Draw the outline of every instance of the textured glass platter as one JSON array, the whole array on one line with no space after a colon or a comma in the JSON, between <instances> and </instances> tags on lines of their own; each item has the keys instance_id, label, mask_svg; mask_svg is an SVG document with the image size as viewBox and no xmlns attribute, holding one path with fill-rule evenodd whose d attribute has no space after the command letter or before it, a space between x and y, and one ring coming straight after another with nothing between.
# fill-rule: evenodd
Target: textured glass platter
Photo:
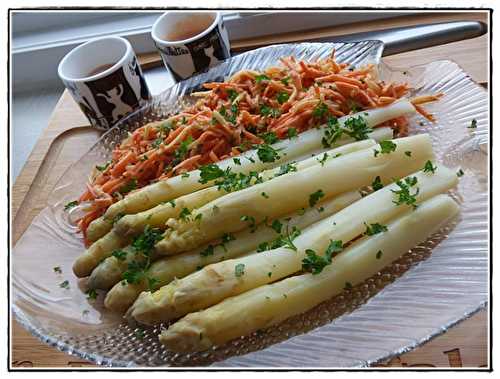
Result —
<instances>
[{"instance_id":1,"label":"textured glass platter","mask_svg":"<svg viewBox=\"0 0 500 379\"><path fill-rule=\"evenodd\" d=\"M488 97L486 91L470 79L456 63L441 61L418 67L393 69L380 62L383 45L376 40L349 44L327 44L307 43L266 47L234 57L206 73L180 83L166 91L106 133L93 148L66 172L56 186L45 209L36 218L15 246L12 257L12 307L17 320L41 340L65 352L108 366L193 366L208 365L230 367L353 367L366 366L416 347L487 305L489 283L488 186L489 142ZM223 79L242 69L260 69L277 64L280 56L293 55L298 59L313 60L330 55L332 48L336 49L337 60L358 66L368 63L379 64L380 78L387 81L408 81L413 89L411 96L441 92L445 94L441 101L425 106L438 120L434 125L415 115L410 120L410 134L430 133L438 161L452 168L462 168L465 173L452 195L461 207L460 216L452 223L370 279L303 314L292 318L279 325L201 353L188 355L171 353L158 343L157 336L161 327L143 329L128 325L120 317L103 309L103 294L90 303L84 294L85 280L76 280L71 271L73 260L84 250L82 241L63 210L64 204L79 196L89 172L96 163L105 161L126 133L148 122L164 118L178 109L184 96L199 88L203 82ZM477 129L467 129L474 117L477 121ZM65 280L69 281L69 289L58 286ZM61 267L62 274L53 273L55 265Z\"/></svg>"}]
</instances>

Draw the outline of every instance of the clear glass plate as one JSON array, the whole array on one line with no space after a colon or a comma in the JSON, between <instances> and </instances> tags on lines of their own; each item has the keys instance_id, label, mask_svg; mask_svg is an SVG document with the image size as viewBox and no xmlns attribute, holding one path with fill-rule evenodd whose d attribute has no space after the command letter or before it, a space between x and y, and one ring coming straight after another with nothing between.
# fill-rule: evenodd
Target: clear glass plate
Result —
<instances>
[{"instance_id":1,"label":"clear glass plate","mask_svg":"<svg viewBox=\"0 0 500 379\"><path fill-rule=\"evenodd\" d=\"M39 214L15 246L12 258L12 309L18 321L43 341L63 351L103 365L116 366L188 366L209 365L231 367L342 367L366 366L413 348L441 333L486 305L488 300L489 276L488 214L489 204L489 162L488 99L486 91L470 79L456 63L441 61L404 70L394 70L380 62L383 45L377 40L348 44L327 44L309 43L271 46L236 56L206 73L180 83L166 91L105 134L94 147L66 172L56 186L45 209ZM120 317L103 309L103 293L94 301L86 300L85 279L79 280L72 275L71 267L74 260L83 250L82 241L63 210L64 204L78 197L90 170L94 165L107 159L112 149L128 131L176 111L188 94L206 81L221 80L240 69L258 69L277 64L280 56L293 55L300 59L312 60L329 55L336 48L337 59L355 65L377 63L382 80L409 81L414 89L412 95L442 92L446 95L439 101L425 107L438 118L434 125L417 116L411 118L410 134L425 132L430 133L438 160L450 167L461 167L465 173L453 195L461 206L461 215L456 221L370 279L303 314L292 318L277 326L231 342L204 353L190 354L174 354L159 344L157 336L161 327L141 329L125 324ZM477 129L467 129L474 117L477 121ZM59 287L67 279L69 288ZM61 268L62 274L54 272L56 265Z\"/></svg>"}]
</instances>

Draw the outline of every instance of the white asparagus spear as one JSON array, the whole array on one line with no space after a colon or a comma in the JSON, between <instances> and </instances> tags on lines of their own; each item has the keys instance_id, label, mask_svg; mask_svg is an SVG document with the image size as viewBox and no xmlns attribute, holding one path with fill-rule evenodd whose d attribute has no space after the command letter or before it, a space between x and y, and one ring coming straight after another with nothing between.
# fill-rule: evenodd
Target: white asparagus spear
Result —
<instances>
[{"instance_id":1,"label":"white asparagus spear","mask_svg":"<svg viewBox=\"0 0 500 379\"><path fill-rule=\"evenodd\" d=\"M425 202L415 211L411 211L389 224L387 232L364 238L351 246L334 258L332 263L316 275L308 273L292 277L269 285L265 285L228 299L203 311L192 313L172 325L159 336L160 342L172 350L179 352L201 351L224 343L233 339L276 324L292 316L306 312L315 306L341 292L347 284L356 285L375 274L405 253L411 248L429 237L458 213L458 205L446 195L440 195Z\"/></svg>"},{"instance_id":2,"label":"white asparagus spear","mask_svg":"<svg viewBox=\"0 0 500 379\"><path fill-rule=\"evenodd\" d=\"M326 151L326 156L323 154L318 157L316 156L310 157L295 164L295 169L299 172L316 165L324 165L328 160L337 158L359 151L375 146L375 141L371 139L355 142L348 144ZM162 255L170 255L170 241L167 239L163 239L156 244L155 249L155 253ZM263 181L272 179L278 176L281 168L279 167L274 169L266 170L261 173L261 177ZM264 191L259 192L259 196L267 195ZM164 236L168 236L168 232L166 232Z\"/></svg>"},{"instance_id":3,"label":"white asparagus spear","mask_svg":"<svg viewBox=\"0 0 500 379\"><path fill-rule=\"evenodd\" d=\"M237 231L260 223L265 217L276 218L293 210L309 206L312 194L318 193L326 198L371 184L375 176L379 175L383 181L402 177L421 168L427 160L433 159L432 145L427 133L414 136L392 140L396 147L394 151L388 154L374 153L381 150L380 145L330 160L323 165L315 165L298 172L287 174L243 190L232 193L215 200L196 210L189 219L170 219L167 223L168 228L165 233L165 237L161 242L163 252L170 255L189 250L211 240L218 238L224 233ZM405 155L406 151L411 151L411 156ZM260 196L264 192L268 197Z\"/></svg>"},{"instance_id":4,"label":"white asparagus spear","mask_svg":"<svg viewBox=\"0 0 500 379\"><path fill-rule=\"evenodd\" d=\"M181 278L211 263L240 256L247 253L252 253L262 243L274 240L280 236L272 226L272 221L267 224L260 224L254 234L248 229L233 235L234 239L222 245L214 245L209 244L189 252L165 258L155 261L147 272L147 276L155 279L154 290L169 283L176 278ZM281 219L281 233L285 233L286 226L290 231L295 227L302 229L342 209L357 200L361 197L358 191L352 191L322 202L317 205L323 210L319 212L317 208L310 208L302 214L295 212ZM107 308L116 312L125 312L133 303L139 294L149 287L145 279L137 283L132 284L126 283L118 283L107 293L104 304ZM111 276L114 270L110 269L107 276Z\"/></svg>"},{"instance_id":5,"label":"white asparagus spear","mask_svg":"<svg viewBox=\"0 0 500 379\"><path fill-rule=\"evenodd\" d=\"M199 207L225 194L225 192L214 187L210 187L181 197L172 204L162 204L150 210L131 215L125 216L117 222L115 228L102 239L108 240L110 235L123 235L128 238L141 233L147 225L156 228L164 229L165 223L170 217L174 218L178 216L184 207L191 210ZM92 246L101 245L98 240L85 252L78 258L74 265L74 271L82 275L91 271L89 282L89 288L108 289L119 281L122 273L126 270L128 259L122 260L110 256L113 250L125 245L114 245L108 244L109 249L101 248L96 251ZM297 171L316 165L324 164L327 160L367 148L375 145L375 141L370 139L347 144L328 151L326 156L308 158L296 164ZM270 180L279 174L280 168L267 170L262 172L261 176L263 180ZM167 254L169 250L164 250L161 241L156 247L156 254ZM101 262L96 268L95 262ZM135 258L126 256L131 259Z\"/></svg>"},{"instance_id":6,"label":"white asparagus spear","mask_svg":"<svg viewBox=\"0 0 500 379\"><path fill-rule=\"evenodd\" d=\"M153 207L164 201L168 201L211 185L211 183L199 184L200 170L193 170L188 178L177 176L150 185L130 194L123 199L110 206L102 217L95 220L90 224L87 230L87 240L95 241L109 231L112 226L112 221L118 214L133 214ZM233 167L234 171L246 173L253 171L261 171L304 156L322 147L322 140L324 133L324 128L310 129L302 133L296 138L274 144L274 148L281 149L281 159L268 163L260 162L255 149L241 154L242 165ZM352 117L362 116L369 127L373 127L391 119L407 114L416 112L413 106L408 100L401 100L385 107L368 110L352 115L339 118L339 124L343 125L346 120ZM376 140L383 140L388 139L388 133L393 133L387 128L378 128L367 136ZM232 157L216 164L223 169L234 166ZM343 138L334 144L337 146L354 141L349 138Z\"/></svg>"},{"instance_id":7,"label":"white asparagus spear","mask_svg":"<svg viewBox=\"0 0 500 379\"><path fill-rule=\"evenodd\" d=\"M138 321L145 324L153 324L174 319L191 312L208 307L224 299L293 274L301 269L306 249L325 251L329 240L341 240L345 244L363 233L367 229L365 224L385 223L401 214L410 207L405 204L398 205L394 203L398 196L393 192L401 189L398 184L393 183L363 198L337 213L313 225L294 240L297 251L285 248L279 248L248 256L224 261L207 266L201 270L169 284L154 293L144 292L138 297L128 313ZM457 179L455 172L443 166L438 165L435 174L419 172L407 178L416 177L417 183L410 190L411 195L418 192L415 196L418 203L448 190L456 185ZM245 267L245 275L240 278L235 277L235 268L239 265Z\"/></svg>"},{"instance_id":8,"label":"white asparagus spear","mask_svg":"<svg viewBox=\"0 0 500 379\"><path fill-rule=\"evenodd\" d=\"M198 208L203 205L221 196L228 194L223 190L219 190L215 187L211 187L177 198L174 202L175 206L173 210L171 203L164 203L145 211L139 213L126 215L116 222L114 228L119 235L136 235L142 232L147 224L153 227L163 228L169 218L176 218L182 208L186 207L190 209ZM376 144L375 140L369 139L344 145L332 150L326 152L328 155L328 159L338 155L343 155L370 147ZM319 164L319 160L323 155L319 157L311 157L295 164L297 171L299 171L315 164ZM276 176L280 172L280 167L264 171L260 174L263 180L268 180Z\"/></svg>"},{"instance_id":9,"label":"white asparagus spear","mask_svg":"<svg viewBox=\"0 0 500 379\"><path fill-rule=\"evenodd\" d=\"M173 205L169 203L159 205L152 209L138 214L125 216L118 221L113 229L95 242L77 258L73 265L73 271L77 277L84 277L90 275L89 284L90 288L96 288L105 289L110 288L107 277L110 272L114 273L113 278L119 270L115 263L116 258L111 259L108 263L104 264L103 260L107 259L111 255L113 251L127 245L133 237L143 232L146 225L156 228L164 229L166 220L170 217L177 217L184 207L188 206L192 209L201 206L223 195L216 188L211 187L177 198Z\"/></svg>"}]
</instances>

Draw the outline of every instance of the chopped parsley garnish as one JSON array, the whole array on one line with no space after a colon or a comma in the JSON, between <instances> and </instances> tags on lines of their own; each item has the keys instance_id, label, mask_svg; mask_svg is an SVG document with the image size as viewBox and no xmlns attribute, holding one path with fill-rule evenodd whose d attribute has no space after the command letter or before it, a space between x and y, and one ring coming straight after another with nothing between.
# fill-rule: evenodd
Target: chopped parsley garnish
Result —
<instances>
[{"instance_id":1,"label":"chopped parsley garnish","mask_svg":"<svg viewBox=\"0 0 500 379\"><path fill-rule=\"evenodd\" d=\"M224 176L225 172L224 170L223 170L218 166L214 164L207 164L209 165L201 166L200 169L200 178L199 182L203 184L204 184L212 180L214 180Z\"/></svg>"},{"instance_id":2,"label":"chopped parsley garnish","mask_svg":"<svg viewBox=\"0 0 500 379\"><path fill-rule=\"evenodd\" d=\"M266 192L261 192L261 196L262 196L267 199L269 199L269 194L268 196Z\"/></svg>"},{"instance_id":3,"label":"chopped parsley garnish","mask_svg":"<svg viewBox=\"0 0 500 379\"><path fill-rule=\"evenodd\" d=\"M61 283L59 285L60 288L68 289L70 288L69 283L69 282L70 281L66 280Z\"/></svg>"},{"instance_id":4,"label":"chopped parsley garnish","mask_svg":"<svg viewBox=\"0 0 500 379\"><path fill-rule=\"evenodd\" d=\"M148 224L142 234L135 237L131 245L138 260L134 260L128 263L127 270L122 275L123 282L131 284L137 283L144 279L149 281L148 278L147 271L150 266L151 260L150 256L156 243L162 238L162 233L161 229L151 228Z\"/></svg>"},{"instance_id":5,"label":"chopped parsley garnish","mask_svg":"<svg viewBox=\"0 0 500 379\"><path fill-rule=\"evenodd\" d=\"M232 89L230 89L226 90L226 91L231 102L232 102L236 99L238 95L237 91L236 91Z\"/></svg>"},{"instance_id":6,"label":"chopped parsley garnish","mask_svg":"<svg viewBox=\"0 0 500 379\"><path fill-rule=\"evenodd\" d=\"M297 214L301 216L305 214L306 210L304 207L300 209L297 211Z\"/></svg>"},{"instance_id":7,"label":"chopped parsley garnish","mask_svg":"<svg viewBox=\"0 0 500 379\"><path fill-rule=\"evenodd\" d=\"M410 151L405 151L405 153L404 154L409 157L413 156L412 155L412 152Z\"/></svg>"},{"instance_id":8,"label":"chopped parsley garnish","mask_svg":"<svg viewBox=\"0 0 500 379\"><path fill-rule=\"evenodd\" d=\"M221 244L224 245L229 242L234 241L236 239L233 234L229 233L224 233L222 237L221 238Z\"/></svg>"},{"instance_id":9,"label":"chopped parsley garnish","mask_svg":"<svg viewBox=\"0 0 500 379\"><path fill-rule=\"evenodd\" d=\"M97 297L97 293L95 289L88 289L90 290L86 291L88 301L89 300L95 300Z\"/></svg>"},{"instance_id":10,"label":"chopped parsley garnish","mask_svg":"<svg viewBox=\"0 0 500 379\"><path fill-rule=\"evenodd\" d=\"M127 253L126 251L122 250L114 250L111 255L116 258L120 261L124 261L126 259Z\"/></svg>"},{"instance_id":11,"label":"chopped parsley garnish","mask_svg":"<svg viewBox=\"0 0 500 379\"><path fill-rule=\"evenodd\" d=\"M477 127L477 121L476 119L472 119L471 122L471 124L466 128L472 129L476 129Z\"/></svg>"},{"instance_id":12,"label":"chopped parsley garnish","mask_svg":"<svg viewBox=\"0 0 500 379\"><path fill-rule=\"evenodd\" d=\"M277 142L279 140L275 132L269 131L271 132L266 132L259 135L259 137L263 139L265 144L273 144Z\"/></svg>"},{"instance_id":13,"label":"chopped parsley garnish","mask_svg":"<svg viewBox=\"0 0 500 379\"><path fill-rule=\"evenodd\" d=\"M154 142L153 140L152 147L154 148L158 148L161 144L163 141L163 139L161 138L157 138L157 140L156 138Z\"/></svg>"},{"instance_id":14,"label":"chopped parsley garnish","mask_svg":"<svg viewBox=\"0 0 500 379\"><path fill-rule=\"evenodd\" d=\"M383 188L384 187L381 180L380 176L377 176L372 183L373 192Z\"/></svg>"},{"instance_id":15,"label":"chopped parsley garnish","mask_svg":"<svg viewBox=\"0 0 500 379\"><path fill-rule=\"evenodd\" d=\"M53 270L55 273L62 274L62 271L60 266L57 266L53 268Z\"/></svg>"},{"instance_id":16,"label":"chopped parsley garnish","mask_svg":"<svg viewBox=\"0 0 500 379\"><path fill-rule=\"evenodd\" d=\"M324 135L322 139L322 143L324 148L332 147L334 143L342 137L344 131L341 128L337 118L333 117L328 117L326 128L324 130Z\"/></svg>"},{"instance_id":17,"label":"chopped parsley garnish","mask_svg":"<svg viewBox=\"0 0 500 379\"><path fill-rule=\"evenodd\" d=\"M382 257L383 253L380 249L376 254L376 259L380 259Z\"/></svg>"},{"instance_id":18,"label":"chopped parsley garnish","mask_svg":"<svg viewBox=\"0 0 500 379\"><path fill-rule=\"evenodd\" d=\"M356 140L363 140L368 138L368 134L374 130L368 126L365 119L361 115L357 117L351 117L347 119L344 123L344 133Z\"/></svg>"},{"instance_id":19,"label":"chopped parsley garnish","mask_svg":"<svg viewBox=\"0 0 500 379\"><path fill-rule=\"evenodd\" d=\"M181 211L179 215L179 218L184 221L188 221L191 214L191 212L188 208L184 207Z\"/></svg>"},{"instance_id":20,"label":"chopped parsley garnish","mask_svg":"<svg viewBox=\"0 0 500 379\"><path fill-rule=\"evenodd\" d=\"M108 161L108 162L103 165L102 166L98 165L95 166L97 170L101 171L102 172L106 170L109 166L112 163Z\"/></svg>"},{"instance_id":21,"label":"chopped parsley garnish","mask_svg":"<svg viewBox=\"0 0 500 379\"><path fill-rule=\"evenodd\" d=\"M289 80L290 78L288 77L286 77L282 79L281 78L281 82L286 86L289 84Z\"/></svg>"},{"instance_id":22,"label":"chopped parsley garnish","mask_svg":"<svg viewBox=\"0 0 500 379\"><path fill-rule=\"evenodd\" d=\"M268 274L267 274L269 278L272 276L272 272L268 272Z\"/></svg>"},{"instance_id":23,"label":"chopped parsley garnish","mask_svg":"<svg viewBox=\"0 0 500 379\"><path fill-rule=\"evenodd\" d=\"M437 168L435 165L434 167L432 163L429 159L425 164L423 170L423 172L427 173L431 173L434 174Z\"/></svg>"},{"instance_id":24,"label":"chopped parsley garnish","mask_svg":"<svg viewBox=\"0 0 500 379\"><path fill-rule=\"evenodd\" d=\"M261 144L263 145L258 145L257 154L260 160L265 163L269 162L270 163L274 162L280 158L279 153L278 155L278 150L273 148L272 146L265 144Z\"/></svg>"},{"instance_id":25,"label":"chopped parsley garnish","mask_svg":"<svg viewBox=\"0 0 500 379\"><path fill-rule=\"evenodd\" d=\"M297 134L297 129L292 127L291 127L289 128L288 128L287 132L287 136L290 140L292 138L297 137L298 133Z\"/></svg>"},{"instance_id":26,"label":"chopped parsley garnish","mask_svg":"<svg viewBox=\"0 0 500 379\"><path fill-rule=\"evenodd\" d=\"M194 220L199 222L200 221L201 221L203 215L202 213L198 213L195 217Z\"/></svg>"},{"instance_id":27,"label":"chopped parsley garnish","mask_svg":"<svg viewBox=\"0 0 500 379\"><path fill-rule=\"evenodd\" d=\"M385 140L387 141L380 141L379 143L381 150L374 150L374 156L377 157L379 153L380 154L388 154L395 151L397 146L396 144L389 140Z\"/></svg>"},{"instance_id":28,"label":"chopped parsley garnish","mask_svg":"<svg viewBox=\"0 0 500 379\"><path fill-rule=\"evenodd\" d=\"M324 192L320 189L315 192L309 195L309 203L310 207L314 207L314 206L321 198L325 196Z\"/></svg>"},{"instance_id":29,"label":"chopped parsley garnish","mask_svg":"<svg viewBox=\"0 0 500 379\"><path fill-rule=\"evenodd\" d=\"M137 188L137 181L134 177L134 179L132 179L119 189L119 191L121 194L125 194Z\"/></svg>"},{"instance_id":30,"label":"chopped parsley garnish","mask_svg":"<svg viewBox=\"0 0 500 379\"><path fill-rule=\"evenodd\" d=\"M240 263L235 266L235 276L238 277L242 277L240 276L244 275L245 265L241 263Z\"/></svg>"},{"instance_id":31,"label":"chopped parsley garnish","mask_svg":"<svg viewBox=\"0 0 500 379\"><path fill-rule=\"evenodd\" d=\"M277 219L272 222L271 227L276 233L280 234L282 230L282 226L283 226L281 222Z\"/></svg>"},{"instance_id":32,"label":"chopped parsley garnish","mask_svg":"<svg viewBox=\"0 0 500 379\"><path fill-rule=\"evenodd\" d=\"M462 177L464 175L464 171L461 169L459 169L456 174L458 178L459 177Z\"/></svg>"},{"instance_id":33,"label":"chopped parsley garnish","mask_svg":"<svg viewBox=\"0 0 500 379\"><path fill-rule=\"evenodd\" d=\"M66 211L69 210L78 205L78 201L75 200L75 201L68 202L64 207L65 212Z\"/></svg>"},{"instance_id":34,"label":"chopped parsley garnish","mask_svg":"<svg viewBox=\"0 0 500 379\"><path fill-rule=\"evenodd\" d=\"M279 104L283 104L287 102L290 96L288 93L284 92L279 92L277 96L277 100Z\"/></svg>"},{"instance_id":35,"label":"chopped parsley garnish","mask_svg":"<svg viewBox=\"0 0 500 379\"><path fill-rule=\"evenodd\" d=\"M279 169L278 173L274 176L279 176L284 175L291 172L296 172L297 170L297 168L295 164L291 163L287 163L285 164L280 166Z\"/></svg>"},{"instance_id":36,"label":"chopped parsley garnish","mask_svg":"<svg viewBox=\"0 0 500 379\"><path fill-rule=\"evenodd\" d=\"M313 109L312 116L316 118L321 118L329 114L329 110L326 104L322 102L321 102Z\"/></svg>"},{"instance_id":37,"label":"chopped parsley garnish","mask_svg":"<svg viewBox=\"0 0 500 379\"><path fill-rule=\"evenodd\" d=\"M374 223L369 225L365 223L366 229L366 230L364 233L365 235L370 236L380 233L385 232L388 230L387 226L383 225L379 223Z\"/></svg>"},{"instance_id":38,"label":"chopped parsley garnish","mask_svg":"<svg viewBox=\"0 0 500 379\"><path fill-rule=\"evenodd\" d=\"M233 162L237 165L241 165L241 161L240 158L233 158Z\"/></svg>"},{"instance_id":39,"label":"chopped parsley garnish","mask_svg":"<svg viewBox=\"0 0 500 379\"><path fill-rule=\"evenodd\" d=\"M227 168L223 175L220 179L215 181L214 184L218 186L219 189L222 189L227 192L231 192L240 190L248 187L255 184L264 182L259 173L255 171L250 171L248 174L231 172L230 168Z\"/></svg>"},{"instance_id":40,"label":"chopped parsley garnish","mask_svg":"<svg viewBox=\"0 0 500 379\"><path fill-rule=\"evenodd\" d=\"M416 201L417 201L416 197L419 192L419 188L417 188L415 193L412 194L410 190L417 182L417 177L408 177L403 180L405 181L399 180L395 183L401 188L398 190L392 190L390 191L397 195L397 199L392 201L394 204L399 205L405 204L410 205L415 209L417 208Z\"/></svg>"},{"instance_id":41,"label":"chopped parsley garnish","mask_svg":"<svg viewBox=\"0 0 500 379\"><path fill-rule=\"evenodd\" d=\"M332 264L332 258L336 255L342 251L343 245L341 240L337 240L335 241L331 241L325 252L324 256L318 255L313 249L309 249L305 250L306 256L302 261L302 270L311 272L314 275L321 273L326 266Z\"/></svg>"},{"instance_id":42,"label":"chopped parsley garnish","mask_svg":"<svg viewBox=\"0 0 500 379\"><path fill-rule=\"evenodd\" d=\"M177 149L174 153L174 160L175 164L179 163L185 159L188 153L189 147L189 145L193 142L193 138L189 135L185 140L180 143L178 148Z\"/></svg>"},{"instance_id":43,"label":"chopped parsley garnish","mask_svg":"<svg viewBox=\"0 0 500 379\"><path fill-rule=\"evenodd\" d=\"M170 200L168 203L170 204L173 209L176 205L176 204L175 200Z\"/></svg>"},{"instance_id":44,"label":"chopped parsley garnish","mask_svg":"<svg viewBox=\"0 0 500 379\"><path fill-rule=\"evenodd\" d=\"M244 222L248 222L249 224L249 226L252 232L256 231L255 230L256 225L256 221L254 217L253 216L249 216L245 215L241 217L240 220Z\"/></svg>"},{"instance_id":45,"label":"chopped parsley garnish","mask_svg":"<svg viewBox=\"0 0 500 379\"><path fill-rule=\"evenodd\" d=\"M344 290L345 288L345 290L349 290L353 288L353 287L352 283L348 282L345 282Z\"/></svg>"},{"instance_id":46,"label":"chopped parsley garnish","mask_svg":"<svg viewBox=\"0 0 500 379\"><path fill-rule=\"evenodd\" d=\"M262 116L269 116L274 118L278 118L281 114L280 110L278 109L273 108L263 104L263 105L260 106L260 110L259 111Z\"/></svg>"},{"instance_id":47,"label":"chopped parsley garnish","mask_svg":"<svg viewBox=\"0 0 500 379\"><path fill-rule=\"evenodd\" d=\"M190 176L189 173L185 172L181 174L181 178L188 178Z\"/></svg>"},{"instance_id":48,"label":"chopped parsley garnish","mask_svg":"<svg viewBox=\"0 0 500 379\"><path fill-rule=\"evenodd\" d=\"M321 163L321 166L325 166L323 165L325 164L327 160L330 156L325 152L322 157L321 159L317 159L318 162Z\"/></svg>"},{"instance_id":49,"label":"chopped parsley garnish","mask_svg":"<svg viewBox=\"0 0 500 379\"><path fill-rule=\"evenodd\" d=\"M255 82L258 83L259 83L263 81L269 81L270 79L267 75L263 74L259 75L258 74L255 78Z\"/></svg>"}]
</instances>

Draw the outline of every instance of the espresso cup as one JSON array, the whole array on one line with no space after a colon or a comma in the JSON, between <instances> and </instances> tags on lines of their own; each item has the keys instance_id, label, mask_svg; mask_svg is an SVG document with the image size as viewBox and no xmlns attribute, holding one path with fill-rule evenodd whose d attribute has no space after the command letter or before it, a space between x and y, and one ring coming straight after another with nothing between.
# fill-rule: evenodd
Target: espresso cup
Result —
<instances>
[{"instance_id":1,"label":"espresso cup","mask_svg":"<svg viewBox=\"0 0 500 379\"><path fill-rule=\"evenodd\" d=\"M58 68L58 75L70 93L88 119L92 126L104 130L108 129L125 116L142 106L151 96L139 63L130 43L126 39L119 37L105 37L91 40L73 49L61 61Z\"/></svg>"},{"instance_id":2,"label":"espresso cup","mask_svg":"<svg viewBox=\"0 0 500 379\"><path fill-rule=\"evenodd\" d=\"M217 12L172 12L165 13L157 19L152 28L152 37L165 65L177 81L186 79L198 73L203 72L230 57L230 45L228 35L223 23L221 14Z\"/></svg>"}]
</instances>

